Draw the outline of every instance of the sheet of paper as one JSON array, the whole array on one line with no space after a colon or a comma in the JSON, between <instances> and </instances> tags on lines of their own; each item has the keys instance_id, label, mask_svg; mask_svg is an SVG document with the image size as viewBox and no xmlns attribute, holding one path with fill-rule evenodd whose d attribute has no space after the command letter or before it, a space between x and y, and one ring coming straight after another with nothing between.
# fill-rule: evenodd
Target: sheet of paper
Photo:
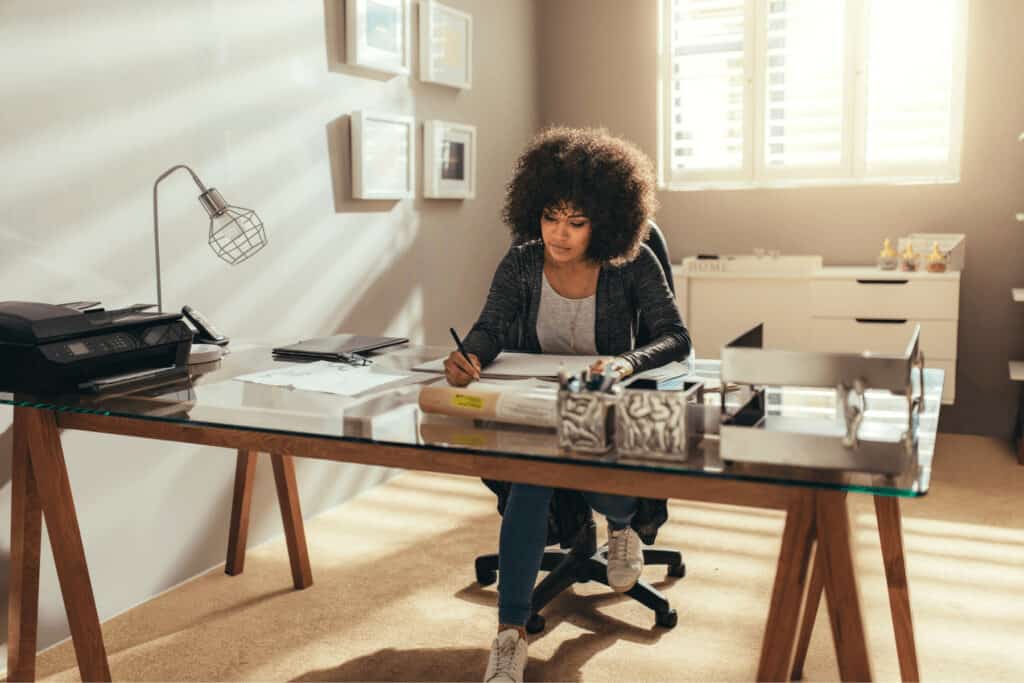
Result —
<instances>
[{"instance_id":1,"label":"sheet of paper","mask_svg":"<svg viewBox=\"0 0 1024 683\"><path fill-rule=\"evenodd\" d=\"M234 380L276 386L289 387L298 390L353 396L391 382L407 378L407 374L392 374L375 371L369 366L354 366L326 361L316 361L311 363L291 364L265 371L237 377Z\"/></svg>"},{"instance_id":2,"label":"sheet of paper","mask_svg":"<svg viewBox=\"0 0 1024 683\"><path fill-rule=\"evenodd\" d=\"M570 374L575 374L597 361L602 356L539 354L503 352L482 372L481 377L486 379L535 377L542 378L556 378L560 368L564 367ZM412 368L416 371L444 373L443 358L424 363Z\"/></svg>"}]
</instances>

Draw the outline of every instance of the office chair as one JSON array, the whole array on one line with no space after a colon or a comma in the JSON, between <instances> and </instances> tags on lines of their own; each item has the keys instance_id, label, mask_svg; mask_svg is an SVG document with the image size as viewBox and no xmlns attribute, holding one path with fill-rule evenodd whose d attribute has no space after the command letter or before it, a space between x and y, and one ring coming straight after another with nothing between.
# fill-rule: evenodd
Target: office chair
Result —
<instances>
[{"instance_id":1,"label":"office chair","mask_svg":"<svg viewBox=\"0 0 1024 683\"><path fill-rule=\"evenodd\" d=\"M570 548L544 551L540 570L549 572L535 588L532 597L532 614L526 625L526 630L533 635L545 629L545 619L539 612L563 591L576 583L595 581L608 585L607 574L607 545L597 548L596 526L592 509ZM665 597L648 582L642 578L625 594L654 611L657 625L672 629L677 623L678 616ZM685 576L685 566L680 551L655 547L646 547L642 550L645 567L665 565L669 576L681 578ZM646 243L656 255L666 275L670 289L675 292L667 246L660 230L653 221L649 221L651 227ZM482 586L492 585L497 579L498 553L479 556L475 561L476 581ZM637 346L646 344L652 336L639 316Z\"/></svg>"}]
</instances>

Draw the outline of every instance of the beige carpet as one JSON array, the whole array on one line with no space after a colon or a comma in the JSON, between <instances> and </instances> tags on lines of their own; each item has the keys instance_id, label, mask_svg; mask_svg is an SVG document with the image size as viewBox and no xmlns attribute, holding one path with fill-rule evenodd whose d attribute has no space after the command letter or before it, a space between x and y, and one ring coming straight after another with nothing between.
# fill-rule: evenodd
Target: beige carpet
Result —
<instances>
[{"instance_id":1,"label":"beige carpet","mask_svg":"<svg viewBox=\"0 0 1024 683\"><path fill-rule=\"evenodd\" d=\"M495 549L499 522L492 495L475 479L408 473L306 523L315 585L304 591L293 591L284 538L249 551L244 575L232 578L217 569L103 625L114 680L480 681L496 622L495 590L474 584L473 557ZM591 583L561 598L547 609L548 629L531 642L527 681L749 680L754 677L782 526L782 514L674 501L658 543L683 549L688 577L666 581L661 569L647 570L680 612L679 625L671 632L654 627L652 614L636 604ZM1024 676L1024 484L1024 473L1007 444L981 437L942 436L932 494L903 504L907 563L922 676L925 681L1020 681ZM875 679L896 681L899 676L871 498L851 493L861 591ZM834 680L838 675L825 612L820 612L805 671L806 680ZM67 641L39 656L38 675L49 680L78 680L72 647Z\"/></svg>"}]
</instances>

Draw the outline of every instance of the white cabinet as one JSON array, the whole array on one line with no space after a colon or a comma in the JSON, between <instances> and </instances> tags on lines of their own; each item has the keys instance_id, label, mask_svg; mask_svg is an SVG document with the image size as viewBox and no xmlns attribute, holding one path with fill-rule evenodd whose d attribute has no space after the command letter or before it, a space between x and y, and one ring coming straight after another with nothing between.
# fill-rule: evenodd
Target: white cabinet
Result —
<instances>
[{"instance_id":1,"label":"white cabinet","mask_svg":"<svg viewBox=\"0 0 1024 683\"><path fill-rule=\"evenodd\" d=\"M927 320L954 320L958 319L959 295L959 273L955 279L948 274L897 273L877 270L870 272L860 269L829 267L822 270L812 283L812 316L827 318L862 318L903 319L911 317Z\"/></svg>"},{"instance_id":2,"label":"white cabinet","mask_svg":"<svg viewBox=\"0 0 1024 683\"><path fill-rule=\"evenodd\" d=\"M698 357L718 359L721 347L743 331L763 322L766 347L837 352L902 353L915 323L921 326L921 343L927 366L945 370L943 403L954 403L955 393L960 272L939 273L884 271L871 267L819 267L810 272L792 273L768 272L758 273L703 270L694 259L686 259L676 275L676 290L681 313L689 329Z\"/></svg>"},{"instance_id":3,"label":"white cabinet","mask_svg":"<svg viewBox=\"0 0 1024 683\"><path fill-rule=\"evenodd\" d=\"M810 322L810 311L807 303L810 293L810 280L806 278L774 276L741 276L721 274L684 277L682 285L678 280L676 288L680 311L690 332L698 358L718 358L721 347L756 324L764 323L764 342L766 346L780 348L803 348L801 337L807 334Z\"/></svg>"}]
</instances>

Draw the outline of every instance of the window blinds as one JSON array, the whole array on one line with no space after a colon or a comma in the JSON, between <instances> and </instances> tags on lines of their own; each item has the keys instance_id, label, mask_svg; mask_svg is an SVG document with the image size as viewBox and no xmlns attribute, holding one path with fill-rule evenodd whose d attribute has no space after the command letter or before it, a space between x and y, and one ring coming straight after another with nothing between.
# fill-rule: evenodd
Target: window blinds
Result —
<instances>
[{"instance_id":1,"label":"window blinds","mask_svg":"<svg viewBox=\"0 0 1024 683\"><path fill-rule=\"evenodd\" d=\"M956 179L959 174L959 139L962 131L963 83L967 0L664 0L666 59L662 67L663 176L670 185L722 180L746 185L769 184L778 180L850 182L883 179Z\"/></svg>"},{"instance_id":2,"label":"window blinds","mask_svg":"<svg viewBox=\"0 0 1024 683\"><path fill-rule=\"evenodd\" d=\"M764 165L769 168L816 167L838 168L843 160L843 139L845 72L844 0L771 0L767 5L764 58L764 90L765 128L763 151Z\"/></svg>"},{"instance_id":3,"label":"window blinds","mask_svg":"<svg viewBox=\"0 0 1024 683\"><path fill-rule=\"evenodd\" d=\"M671 152L673 166L680 169L702 170L741 169L744 163L745 94L746 90L745 55L749 47L746 41L745 0L678 0L674 2L671 45L672 63L671 96L673 113L671 125Z\"/></svg>"}]
</instances>

